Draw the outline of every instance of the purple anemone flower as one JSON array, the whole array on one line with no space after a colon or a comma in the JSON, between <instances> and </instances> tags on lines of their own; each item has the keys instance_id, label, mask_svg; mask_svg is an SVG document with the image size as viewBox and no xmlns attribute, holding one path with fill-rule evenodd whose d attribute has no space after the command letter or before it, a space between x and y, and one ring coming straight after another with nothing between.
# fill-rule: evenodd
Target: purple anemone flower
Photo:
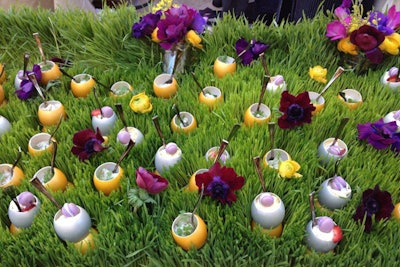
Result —
<instances>
[{"instance_id":1,"label":"purple anemone flower","mask_svg":"<svg viewBox=\"0 0 400 267\"><path fill-rule=\"evenodd\" d=\"M240 56L241 60L244 65L249 65L253 60L258 59L259 55L269 48L269 45L255 40L254 38L251 42L251 44L243 38L241 38L236 42L235 46L237 55ZM252 45L249 47L250 44Z\"/></svg>"},{"instance_id":2,"label":"purple anemone flower","mask_svg":"<svg viewBox=\"0 0 400 267\"><path fill-rule=\"evenodd\" d=\"M39 65L35 64L34 63L32 71L27 71L26 73L26 77L22 77L23 79L20 85L20 89L18 89L14 92L16 93L18 98L22 100L26 100L36 95L36 90L33 84L27 77L29 74L34 73L35 76L37 81L40 82L42 77L41 69Z\"/></svg>"},{"instance_id":3,"label":"purple anemone flower","mask_svg":"<svg viewBox=\"0 0 400 267\"><path fill-rule=\"evenodd\" d=\"M400 133L396 133L397 125L395 121L389 122L390 123L385 123L382 118L377 121L372 123L368 122L364 124L357 124L358 134L358 138L362 140L366 140L370 144L376 149L381 150L390 147L396 152L400 152Z\"/></svg>"},{"instance_id":4,"label":"purple anemone flower","mask_svg":"<svg viewBox=\"0 0 400 267\"><path fill-rule=\"evenodd\" d=\"M161 11L157 11L156 13L150 13L142 17L141 18L139 22L135 23L132 27L132 33L133 37L138 38L140 38L146 36L150 36L154 30L157 26L157 24L161 17L162 13Z\"/></svg>"}]
</instances>

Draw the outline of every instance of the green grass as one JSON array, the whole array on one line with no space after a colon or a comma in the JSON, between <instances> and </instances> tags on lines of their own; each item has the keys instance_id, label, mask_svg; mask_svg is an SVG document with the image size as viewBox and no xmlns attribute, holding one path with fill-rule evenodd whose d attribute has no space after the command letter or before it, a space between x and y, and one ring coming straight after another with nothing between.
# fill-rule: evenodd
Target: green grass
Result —
<instances>
[{"instance_id":1,"label":"green grass","mask_svg":"<svg viewBox=\"0 0 400 267\"><path fill-rule=\"evenodd\" d=\"M0 36L0 62L7 64L7 80L3 85L8 101L7 105L0 106L0 113L12 122L12 130L0 138L0 163L14 163L19 145L24 152L19 165L27 175L20 186L0 191L0 261L3 266L174 266L399 266L399 222L394 219L374 224L371 234L365 234L362 227L353 221L352 216L360 202L363 191L378 184L392 194L393 202L400 202L398 169L399 159L390 151L378 151L363 141L357 139L357 124L376 120L399 107L399 96L381 85L379 79L384 70L398 64L397 57L387 58L377 69L361 76L346 71L324 95L326 102L325 110L313 118L312 123L293 130L276 130L275 145L289 152L293 159L300 163L302 179L283 180L273 170L263 169L267 189L281 196L286 208L283 235L279 238L271 238L250 228L250 206L254 197L262 190L251 159L256 156L263 156L270 146L267 125L250 128L241 127L227 148L231 156L228 166L245 178L245 185L237 193L237 201L230 206L225 206L205 197L197 211L208 226L208 239L204 247L197 251L184 251L175 244L170 232L172 221L182 211L192 211L198 194L185 192L189 178L197 169L211 167L203 156L208 149L219 144L228 134L233 125L242 122L244 112L250 104L257 102L262 83L263 69L258 60L248 66L238 65L235 75L219 79L213 76L213 61L220 55L235 56L234 43L241 37L257 39L271 45L265 54L271 75L282 74L291 93L296 94L306 91L321 91L324 85L310 79L308 75L309 67L320 65L328 68L328 80L337 68L340 57L335 45L324 36L325 24L331 20L320 13L315 19L296 24L286 23L268 26L257 22L250 27L244 19L236 19L226 15L213 29L213 33L204 33L204 49L191 51L192 60L185 73L177 75L179 86L178 94L169 100L156 98L152 89L152 81L161 71L162 50L156 44L131 38L131 25L140 17L133 8L123 6L116 10L107 9L99 16L85 14L79 11L70 12L23 9L0 12L3 32ZM14 76L23 65L23 52L30 52L30 65L41 60L33 35L34 31L39 32L46 56L68 58L74 62L73 68L68 69L69 74L90 73L106 86L123 79L133 85L135 94L143 91L151 97L153 112L138 115L129 109L129 97L121 100L128 124L140 129L145 137L144 143L136 146L122 163L125 173L120 189L107 197L95 190L92 180L95 168L102 163L117 160L125 148L115 142L117 133L123 126L120 119L109 137L109 148L82 164L71 152L73 133L91 127L90 111L98 107L93 94L84 99L75 99L70 91L70 78L62 77L60 85L47 91L48 97L59 100L65 105L68 116L56 134L59 144L56 164L75 186L63 192L51 192L60 203L73 202L85 208L91 216L93 226L100 233L95 237L96 247L82 256L71 244L61 241L56 235L52 223L57 208L29 183L36 171L50 164L51 154L32 158L27 151L29 137L41 131L36 110L42 99L38 98L23 102L14 95ZM319 187L322 182L333 175L333 166L321 167L316 154L318 145L325 139L334 135L340 118L345 117L351 118L341 137L349 147L349 155L340 163L339 172L350 184L353 190L352 200L342 209L333 211L319 210L317 215L329 215L343 228L344 238L332 253L322 254L308 250L304 240L305 227L310 218L308 194ZM136 187L135 170L140 166L154 171L154 155L161 143L152 121L154 115L159 115L161 127L167 142L176 142L183 152L183 159L165 175L171 185L155 198L158 204L142 206L136 214L128 203L127 190ZM41 200L42 206L32 226L15 237L9 232L8 205L14 196L25 190L33 191ZM224 95L224 103L211 112L197 101L199 91L189 71L194 71L202 84L219 86ZM180 110L194 114L198 122L198 128L188 135L171 133L169 124L174 113L171 108L174 103L178 103ZM337 93L345 88L354 88L361 92L365 103L355 111L348 110L336 97ZM267 94L262 101L272 109L272 121L278 121L280 94ZM115 101L110 98L108 89L98 85L100 103L113 106Z\"/></svg>"}]
</instances>

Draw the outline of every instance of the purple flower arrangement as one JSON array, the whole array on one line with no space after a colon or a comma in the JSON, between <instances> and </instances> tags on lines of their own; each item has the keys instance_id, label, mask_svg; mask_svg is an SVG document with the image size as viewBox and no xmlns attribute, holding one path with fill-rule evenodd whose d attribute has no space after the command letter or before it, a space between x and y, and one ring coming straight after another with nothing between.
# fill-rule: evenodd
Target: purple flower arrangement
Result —
<instances>
[{"instance_id":1,"label":"purple flower arrangement","mask_svg":"<svg viewBox=\"0 0 400 267\"><path fill-rule=\"evenodd\" d=\"M396 11L395 5L391 6L386 15L379 11L371 11L364 17L362 13L363 9L362 4L354 4L352 12L350 9L352 5L352 1L347 0L343 0L342 4L334 10L336 19L328 24L326 28L326 37L333 41L339 40L337 47L339 51L355 56L360 55L364 55L372 64L380 64L383 59L383 54L386 53L393 55L398 55L400 46L400 34L396 32L400 25L400 12Z\"/></svg>"},{"instance_id":2,"label":"purple flower arrangement","mask_svg":"<svg viewBox=\"0 0 400 267\"><path fill-rule=\"evenodd\" d=\"M179 43L189 43L196 47L200 47L201 38L199 36L205 30L206 21L196 9L186 6L184 4L178 7L171 7L167 10L163 12L160 10L154 13L150 13L142 17L139 22L135 23L132 27L132 34L134 38L150 37L153 41L158 42L163 49L168 50L173 49Z\"/></svg>"}]
</instances>

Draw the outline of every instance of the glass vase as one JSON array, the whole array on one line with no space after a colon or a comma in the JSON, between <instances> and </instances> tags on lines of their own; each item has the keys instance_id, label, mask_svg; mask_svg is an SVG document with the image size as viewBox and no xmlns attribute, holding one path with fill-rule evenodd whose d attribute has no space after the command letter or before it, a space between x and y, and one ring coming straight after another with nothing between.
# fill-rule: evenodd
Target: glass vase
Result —
<instances>
[{"instance_id":1,"label":"glass vase","mask_svg":"<svg viewBox=\"0 0 400 267\"><path fill-rule=\"evenodd\" d=\"M185 43L178 43L170 50L166 50L163 57L163 72L169 74L173 73L171 72L178 73L182 73L185 71L185 67L187 59L188 47ZM175 71L174 69L175 66Z\"/></svg>"},{"instance_id":2,"label":"glass vase","mask_svg":"<svg viewBox=\"0 0 400 267\"><path fill-rule=\"evenodd\" d=\"M356 74L358 75L362 75L367 73L369 69L375 70L377 66L377 65L373 63L363 54L353 55L342 53L341 56L340 65L344 68L352 71Z\"/></svg>"}]
</instances>

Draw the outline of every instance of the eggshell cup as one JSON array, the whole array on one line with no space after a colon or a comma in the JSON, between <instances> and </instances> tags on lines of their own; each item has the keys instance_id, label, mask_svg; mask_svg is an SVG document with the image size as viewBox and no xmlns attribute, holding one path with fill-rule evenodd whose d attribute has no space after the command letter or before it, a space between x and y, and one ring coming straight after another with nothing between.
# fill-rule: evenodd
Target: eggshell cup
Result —
<instances>
[{"instance_id":1,"label":"eggshell cup","mask_svg":"<svg viewBox=\"0 0 400 267\"><path fill-rule=\"evenodd\" d=\"M393 112L389 112L383 119L384 122L387 123L394 121L395 121L397 125L397 129L396 132L399 133L400 131L400 120L396 120L396 118L394 116L396 111L391 111Z\"/></svg>"},{"instance_id":2,"label":"eggshell cup","mask_svg":"<svg viewBox=\"0 0 400 267\"><path fill-rule=\"evenodd\" d=\"M118 81L112 85L110 91L110 95L113 99L117 99L131 94L133 88L128 82L124 81Z\"/></svg>"},{"instance_id":3,"label":"eggshell cup","mask_svg":"<svg viewBox=\"0 0 400 267\"><path fill-rule=\"evenodd\" d=\"M136 143L134 144L137 145L143 142L144 138L144 136L140 130L134 127L129 126L127 128L130 136L130 140L131 140ZM130 143L122 144L118 138L118 137L117 138L117 142L121 143L122 145L126 146ZM122 132L126 131L126 129L124 128L120 130L117 135Z\"/></svg>"},{"instance_id":4,"label":"eggshell cup","mask_svg":"<svg viewBox=\"0 0 400 267\"><path fill-rule=\"evenodd\" d=\"M252 203L251 210L251 215L254 221L258 224L263 228L267 229L271 229L276 227L281 224L284 218L285 214L285 208L283 203L281 199L276 194L268 192L263 192L256 196ZM273 197L276 203L269 207L265 206L261 203L260 198L267 195Z\"/></svg>"},{"instance_id":5,"label":"eggshell cup","mask_svg":"<svg viewBox=\"0 0 400 267\"><path fill-rule=\"evenodd\" d=\"M61 117L65 119L66 115L65 109L62 103L56 100L50 100L45 103L40 104L39 108L38 109L38 116L40 123L44 126L50 126L57 125ZM49 110L49 105L51 105L56 108Z\"/></svg>"},{"instance_id":6,"label":"eggshell cup","mask_svg":"<svg viewBox=\"0 0 400 267\"><path fill-rule=\"evenodd\" d=\"M393 92L398 93L400 90L400 78L398 82L392 82L388 81L389 76L390 78L389 71L386 71L381 77L380 82L385 86L391 89Z\"/></svg>"},{"instance_id":7,"label":"eggshell cup","mask_svg":"<svg viewBox=\"0 0 400 267\"><path fill-rule=\"evenodd\" d=\"M357 107L361 106L363 102L361 94L356 90L352 89L346 89L342 91L345 95L345 98L349 100L349 99L353 100L350 102L346 101L339 95L337 96L341 101L343 103L351 110L355 110Z\"/></svg>"},{"instance_id":8,"label":"eggshell cup","mask_svg":"<svg viewBox=\"0 0 400 267\"><path fill-rule=\"evenodd\" d=\"M187 134L191 132L195 129L197 128L197 122L195 118L191 113L183 111L181 111L180 114L180 116L183 120L187 120L186 124L188 124L185 126L181 125L181 123L177 115L174 116L171 121L170 125L173 132L182 132Z\"/></svg>"},{"instance_id":9,"label":"eggshell cup","mask_svg":"<svg viewBox=\"0 0 400 267\"><path fill-rule=\"evenodd\" d=\"M318 227L319 226L312 226L312 221L310 220L307 225L306 228L306 242L308 246L318 252L327 252L331 251L336 247L337 243L333 242L332 240L328 240L320 238L314 233ZM315 218L318 219L318 218L319 217Z\"/></svg>"},{"instance_id":10,"label":"eggshell cup","mask_svg":"<svg viewBox=\"0 0 400 267\"><path fill-rule=\"evenodd\" d=\"M57 64L56 64L52 61L47 60L46 63L42 62L38 64L41 68L42 77L40 83L43 85L47 85L49 81L59 79L62 75L62 74ZM48 64L50 68L51 69L46 70L47 66Z\"/></svg>"},{"instance_id":11,"label":"eggshell cup","mask_svg":"<svg viewBox=\"0 0 400 267\"><path fill-rule=\"evenodd\" d=\"M4 65L2 64L0 64L0 74L1 72L0 80L0 84L3 84L4 80L5 82L6 76L6 71L4 69Z\"/></svg>"},{"instance_id":12,"label":"eggshell cup","mask_svg":"<svg viewBox=\"0 0 400 267\"><path fill-rule=\"evenodd\" d=\"M272 237L279 237L282 235L283 229L283 225L282 223L275 227L270 229L267 229L263 228L253 220L251 222L251 226L252 230L259 228L260 229L262 233L267 234Z\"/></svg>"},{"instance_id":13,"label":"eggshell cup","mask_svg":"<svg viewBox=\"0 0 400 267\"><path fill-rule=\"evenodd\" d=\"M38 156L42 155L47 152L52 152L54 147L53 143L50 139L51 135L47 133L38 133L31 137L28 143L28 151L31 156Z\"/></svg>"},{"instance_id":14,"label":"eggshell cup","mask_svg":"<svg viewBox=\"0 0 400 267\"><path fill-rule=\"evenodd\" d=\"M259 112L262 112L261 116L257 116L255 115L257 111L258 103L254 103L247 109L244 115L244 124L249 127L251 127L257 124L259 125L268 123L270 121L271 111L269 107L262 103L260 105Z\"/></svg>"},{"instance_id":15,"label":"eggshell cup","mask_svg":"<svg viewBox=\"0 0 400 267\"><path fill-rule=\"evenodd\" d=\"M281 149L273 149L274 153L274 159L271 159L271 154L272 154L271 150L266 153L263 158L263 160L264 166L276 169L280 168L279 167L279 163L283 161L290 160L291 160L291 158L289 154L285 151Z\"/></svg>"},{"instance_id":16,"label":"eggshell cup","mask_svg":"<svg viewBox=\"0 0 400 267\"><path fill-rule=\"evenodd\" d=\"M45 179L46 174L51 171L51 166L47 166L42 168L35 173L34 177L36 177L41 181L45 188L55 191L62 190L63 192L66 188L68 184L68 182L67 178L63 172L59 169L58 168L54 168L54 173L50 179L46 182Z\"/></svg>"},{"instance_id":17,"label":"eggshell cup","mask_svg":"<svg viewBox=\"0 0 400 267\"><path fill-rule=\"evenodd\" d=\"M198 192L198 185L197 187L195 178L197 174L200 174L208 171L208 169L200 169L193 173L189 180L189 183L187 188L186 189L187 191L192 192Z\"/></svg>"},{"instance_id":18,"label":"eggshell cup","mask_svg":"<svg viewBox=\"0 0 400 267\"><path fill-rule=\"evenodd\" d=\"M218 155L219 147L216 146L211 148L206 152L205 157L207 161L214 161L216 156ZM224 150L223 154L221 156L220 161L224 164L230 159L230 155L228 151L226 150ZM224 156L224 159L222 159L221 160L222 156Z\"/></svg>"},{"instance_id":19,"label":"eggshell cup","mask_svg":"<svg viewBox=\"0 0 400 267\"><path fill-rule=\"evenodd\" d=\"M102 180L101 177L101 173L103 169L106 169L112 172L116 165L116 163L112 162L106 162L97 167L94 173L93 180L94 185L97 190L103 192L107 197L112 191L117 190L120 188L120 181L123 176L124 172L122 168L119 165L116 174L112 179L108 180Z\"/></svg>"},{"instance_id":20,"label":"eggshell cup","mask_svg":"<svg viewBox=\"0 0 400 267\"><path fill-rule=\"evenodd\" d=\"M4 134L10 131L11 129L11 123L4 117L0 115L0 137Z\"/></svg>"},{"instance_id":21,"label":"eggshell cup","mask_svg":"<svg viewBox=\"0 0 400 267\"><path fill-rule=\"evenodd\" d=\"M330 209L339 209L345 206L349 201L351 197L351 193L348 197L343 197L339 195L339 194L334 191L337 191L333 189L329 186L329 182L334 178L329 178L322 183L320 187L320 190L318 194L318 200L320 204ZM350 187L347 183L347 187L350 191L351 189Z\"/></svg>"},{"instance_id":22,"label":"eggshell cup","mask_svg":"<svg viewBox=\"0 0 400 267\"><path fill-rule=\"evenodd\" d=\"M223 96L221 91L219 88L211 86L207 86L200 92L199 97L199 102L204 104L208 106L211 109L215 108L218 104L223 102ZM210 96L206 95L204 95L203 91L209 94L210 94Z\"/></svg>"},{"instance_id":23,"label":"eggshell cup","mask_svg":"<svg viewBox=\"0 0 400 267\"><path fill-rule=\"evenodd\" d=\"M330 163L331 162L333 163L340 159L344 158L346 156L348 152L348 148L346 144L340 139L338 139L336 143L341 149L345 149L345 152L341 155L337 155L331 154L328 150L328 149L333 142L335 138L328 138L321 143L318 148L318 155L320 159L321 164L326 165Z\"/></svg>"},{"instance_id":24,"label":"eggshell cup","mask_svg":"<svg viewBox=\"0 0 400 267\"><path fill-rule=\"evenodd\" d=\"M23 70L20 70L16 75L14 79L14 86L16 90L22 89L20 87L20 85L21 83L24 78L23 75ZM27 77L26 78L27 80Z\"/></svg>"},{"instance_id":25,"label":"eggshell cup","mask_svg":"<svg viewBox=\"0 0 400 267\"><path fill-rule=\"evenodd\" d=\"M182 158L182 152L179 148L178 151L180 151L180 153L176 153L167 158L162 156L162 151L165 150L164 146L161 146L157 151L155 157L155 166L157 171L162 175L163 173L167 171L173 166L179 162Z\"/></svg>"},{"instance_id":26,"label":"eggshell cup","mask_svg":"<svg viewBox=\"0 0 400 267\"><path fill-rule=\"evenodd\" d=\"M0 106L2 105L5 99L4 89L3 88L1 84L0 85Z\"/></svg>"},{"instance_id":27,"label":"eggshell cup","mask_svg":"<svg viewBox=\"0 0 400 267\"><path fill-rule=\"evenodd\" d=\"M191 234L186 236L182 236L178 235L175 231L175 227L181 222L190 222L191 220L192 213L184 213L175 218L172 224L171 230L173 238L177 244L181 247L186 251L193 248L195 249L199 249L206 243L207 237L207 228L205 223L198 215L194 214L194 221L195 229Z\"/></svg>"},{"instance_id":28,"label":"eggshell cup","mask_svg":"<svg viewBox=\"0 0 400 267\"><path fill-rule=\"evenodd\" d=\"M165 83L165 82L169 80L171 76L170 74L164 74L166 73L158 75L154 80L153 85L153 90L155 94L157 97L166 99L170 98L174 95L175 95L178 90L178 85L176 80L173 76L173 80L171 84Z\"/></svg>"},{"instance_id":29,"label":"eggshell cup","mask_svg":"<svg viewBox=\"0 0 400 267\"><path fill-rule=\"evenodd\" d=\"M233 74L236 70L237 65L235 59L231 57L227 56L220 56L215 60L213 68L214 74L216 76L219 78L223 78L225 75L229 74ZM226 57L226 60L223 59Z\"/></svg>"},{"instance_id":30,"label":"eggshell cup","mask_svg":"<svg viewBox=\"0 0 400 267\"><path fill-rule=\"evenodd\" d=\"M17 166L15 166L11 177L9 176L0 180L0 188L6 188L10 186L16 186L20 185L21 182L25 175L23 171ZM5 172L10 172L12 167L12 164L0 164L0 174L1 174Z\"/></svg>"},{"instance_id":31,"label":"eggshell cup","mask_svg":"<svg viewBox=\"0 0 400 267\"><path fill-rule=\"evenodd\" d=\"M9 228L10 232L14 235L17 235L23 230L17 227L13 224L11 223Z\"/></svg>"},{"instance_id":32,"label":"eggshell cup","mask_svg":"<svg viewBox=\"0 0 400 267\"><path fill-rule=\"evenodd\" d=\"M274 82L274 81L276 78L276 76L274 76L270 78L270 80L267 85L267 91L268 91L272 93L280 93L287 90L287 86L285 81L283 81L283 83L279 85L276 85Z\"/></svg>"},{"instance_id":33,"label":"eggshell cup","mask_svg":"<svg viewBox=\"0 0 400 267\"><path fill-rule=\"evenodd\" d=\"M62 209L58 210L54 217L53 222L54 228L56 233L62 240L75 243L83 239L88 236L91 225L91 220L89 215L86 210L79 206L77 206L79 209L79 213L75 216L70 217L66 217L62 215Z\"/></svg>"},{"instance_id":34,"label":"eggshell cup","mask_svg":"<svg viewBox=\"0 0 400 267\"><path fill-rule=\"evenodd\" d=\"M79 75L75 75L71 81L70 87L72 92L75 97L80 97L84 98L88 96L90 94L96 83L92 76L88 74L77 74Z\"/></svg>"},{"instance_id":35,"label":"eggshell cup","mask_svg":"<svg viewBox=\"0 0 400 267\"><path fill-rule=\"evenodd\" d=\"M95 131L98 127L102 135L107 136L110 134L114 126L117 119L115 112L112 113L114 114L110 117L92 116L92 126Z\"/></svg>"},{"instance_id":36,"label":"eggshell cup","mask_svg":"<svg viewBox=\"0 0 400 267\"><path fill-rule=\"evenodd\" d=\"M95 248L95 235L97 235L98 234L96 230L93 228L92 227L89 231L88 235L81 240L75 243L74 244L75 248L82 254L84 254L89 250Z\"/></svg>"},{"instance_id":37,"label":"eggshell cup","mask_svg":"<svg viewBox=\"0 0 400 267\"><path fill-rule=\"evenodd\" d=\"M31 226L33 222L35 216L40 209L40 201L35 195L35 200L36 206L33 208L27 211L19 211L17 206L14 201L10 202L8 210L8 214L10 221L15 227L20 228L26 228Z\"/></svg>"},{"instance_id":38,"label":"eggshell cup","mask_svg":"<svg viewBox=\"0 0 400 267\"><path fill-rule=\"evenodd\" d=\"M308 92L309 96L311 102L315 108L315 109L312 113L312 115L315 115L319 113L324 108L325 104L325 100L323 96L317 97L321 94L319 93L310 91ZM317 99L318 97L318 101Z\"/></svg>"}]
</instances>

